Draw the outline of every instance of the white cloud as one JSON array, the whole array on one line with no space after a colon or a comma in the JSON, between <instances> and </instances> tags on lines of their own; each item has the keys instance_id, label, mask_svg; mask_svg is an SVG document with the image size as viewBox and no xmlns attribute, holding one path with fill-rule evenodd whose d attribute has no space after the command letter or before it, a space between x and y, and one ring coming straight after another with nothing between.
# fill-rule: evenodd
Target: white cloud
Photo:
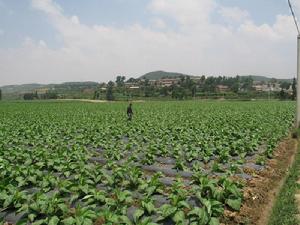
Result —
<instances>
[{"instance_id":1,"label":"white cloud","mask_svg":"<svg viewBox=\"0 0 300 225\"><path fill-rule=\"evenodd\" d=\"M53 16L60 16L63 11L61 7L53 1L51 0L32 0L32 6L35 8L45 12L46 13Z\"/></svg>"},{"instance_id":2,"label":"white cloud","mask_svg":"<svg viewBox=\"0 0 300 225\"><path fill-rule=\"evenodd\" d=\"M151 22L152 22L153 27L159 29L165 29L167 26L164 20L160 18L153 18Z\"/></svg>"},{"instance_id":3,"label":"white cloud","mask_svg":"<svg viewBox=\"0 0 300 225\"><path fill-rule=\"evenodd\" d=\"M220 14L226 22L231 23L240 23L245 22L245 20L249 19L249 15L248 11L240 9L241 8L235 7L221 7L219 11Z\"/></svg>"},{"instance_id":4,"label":"white cloud","mask_svg":"<svg viewBox=\"0 0 300 225\"><path fill-rule=\"evenodd\" d=\"M72 16L71 18L71 22L77 25L79 25L80 24L79 19L77 16Z\"/></svg>"},{"instance_id":5,"label":"white cloud","mask_svg":"<svg viewBox=\"0 0 300 225\"><path fill-rule=\"evenodd\" d=\"M186 1L178 0L152 0L149 5L149 9L158 14L162 14L170 17L174 19L182 26L200 26L206 24L210 19L210 15L211 13L217 5L213 0L184 0Z\"/></svg>"},{"instance_id":6,"label":"white cloud","mask_svg":"<svg viewBox=\"0 0 300 225\"><path fill-rule=\"evenodd\" d=\"M65 15L62 8L51 0L32 0L32 6L37 10L43 11L59 34L64 46L59 49L50 49L42 39L37 41L27 38L20 49L0 49L0 72L6 76L0 78L0 84L38 82L55 82L81 80L108 81L114 79L116 75L136 76L154 70L160 70L175 71L192 74L223 75L250 74L259 74L290 77L295 74L295 30L291 16L277 15L275 24L255 24L246 12L237 8L224 8L213 0L152 0L148 8L155 18L152 22L156 29L144 27L139 24L135 24L121 28L99 25L89 26L82 23L76 15L69 17ZM222 16L235 21L239 24L235 26L216 24L211 21L211 15L219 10L224 11ZM174 30L168 27L164 21L166 17L175 21L178 27Z\"/></svg>"},{"instance_id":7,"label":"white cloud","mask_svg":"<svg viewBox=\"0 0 300 225\"><path fill-rule=\"evenodd\" d=\"M3 36L5 32L3 29L0 29L0 36Z\"/></svg>"},{"instance_id":8,"label":"white cloud","mask_svg":"<svg viewBox=\"0 0 300 225\"><path fill-rule=\"evenodd\" d=\"M300 0L292 0L290 1L293 7L296 14L299 15L300 15L300 11L299 13L300 9Z\"/></svg>"}]
</instances>

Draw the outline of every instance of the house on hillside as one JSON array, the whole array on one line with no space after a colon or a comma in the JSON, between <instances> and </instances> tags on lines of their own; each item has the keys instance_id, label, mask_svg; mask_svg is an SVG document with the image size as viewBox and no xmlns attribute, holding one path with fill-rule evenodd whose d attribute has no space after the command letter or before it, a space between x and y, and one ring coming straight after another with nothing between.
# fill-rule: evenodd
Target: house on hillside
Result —
<instances>
[{"instance_id":1,"label":"house on hillside","mask_svg":"<svg viewBox=\"0 0 300 225\"><path fill-rule=\"evenodd\" d=\"M157 85L158 81L156 80L149 80L150 85L155 86Z\"/></svg>"},{"instance_id":2,"label":"house on hillside","mask_svg":"<svg viewBox=\"0 0 300 225\"><path fill-rule=\"evenodd\" d=\"M87 94L91 94L95 92L95 89L91 88L86 88L82 90L81 91L81 92Z\"/></svg>"},{"instance_id":3,"label":"house on hillside","mask_svg":"<svg viewBox=\"0 0 300 225\"><path fill-rule=\"evenodd\" d=\"M276 92L280 92L281 90L280 84L279 83L275 83L271 88L272 91Z\"/></svg>"},{"instance_id":4,"label":"house on hillside","mask_svg":"<svg viewBox=\"0 0 300 225\"><path fill-rule=\"evenodd\" d=\"M287 91L291 96L293 92L293 90L292 85L290 85L289 89Z\"/></svg>"},{"instance_id":5,"label":"house on hillside","mask_svg":"<svg viewBox=\"0 0 300 225\"><path fill-rule=\"evenodd\" d=\"M203 81L203 78L199 77L191 77L191 80L195 82L195 83L199 83Z\"/></svg>"},{"instance_id":6,"label":"house on hillside","mask_svg":"<svg viewBox=\"0 0 300 225\"><path fill-rule=\"evenodd\" d=\"M125 82L125 87L128 88L135 86L136 86L136 83L130 82L126 83Z\"/></svg>"},{"instance_id":7,"label":"house on hillside","mask_svg":"<svg viewBox=\"0 0 300 225\"><path fill-rule=\"evenodd\" d=\"M216 91L219 92L223 93L226 92L230 91L230 88L228 86L224 85L217 85L216 87Z\"/></svg>"},{"instance_id":8,"label":"house on hillside","mask_svg":"<svg viewBox=\"0 0 300 225\"><path fill-rule=\"evenodd\" d=\"M38 88L40 89L36 89L33 91L39 95L46 94L49 90L49 88Z\"/></svg>"},{"instance_id":9,"label":"house on hillside","mask_svg":"<svg viewBox=\"0 0 300 225\"><path fill-rule=\"evenodd\" d=\"M132 86L128 88L131 90L137 90L141 88L138 86Z\"/></svg>"},{"instance_id":10,"label":"house on hillside","mask_svg":"<svg viewBox=\"0 0 300 225\"><path fill-rule=\"evenodd\" d=\"M263 85L259 84L261 85L253 85L253 89L258 92L267 92L272 90L271 87L270 87L267 85Z\"/></svg>"},{"instance_id":11,"label":"house on hillside","mask_svg":"<svg viewBox=\"0 0 300 225\"><path fill-rule=\"evenodd\" d=\"M280 84L279 83L276 83L272 84L267 84L253 85L254 90L260 92L270 92L268 91L275 92L280 92L281 90Z\"/></svg>"},{"instance_id":12,"label":"house on hillside","mask_svg":"<svg viewBox=\"0 0 300 225\"><path fill-rule=\"evenodd\" d=\"M253 82L253 86L264 85L265 83L265 82L254 80Z\"/></svg>"},{"instance_id":13,"label":"house on hillside","mask_svg":"<svg viewBox=\"0 0 300 225\"><path fill-rule=\"evenodd\" d=\"M158 81L158 85L164 87L169 87L175 84L178 84L179 83L179 79L177 78L164 78L166 79L161 79Z\"/></svg>"}]
</instances>

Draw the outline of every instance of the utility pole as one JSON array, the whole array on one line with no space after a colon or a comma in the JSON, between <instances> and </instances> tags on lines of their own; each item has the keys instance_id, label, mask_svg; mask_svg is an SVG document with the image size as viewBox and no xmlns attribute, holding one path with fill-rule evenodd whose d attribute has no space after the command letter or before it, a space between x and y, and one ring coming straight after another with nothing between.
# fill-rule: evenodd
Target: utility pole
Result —
<instances>
[{"instance_id":1,"label":"utility pole","mask_svg":"<svg viewBox=\"0 0 300 225\"><path fill-rule=\"evenodd\" d=\"M292 15L295 23L298 34L297 39L297 89L296 87L297 91L296 102L297 100L296 109L296 120L295 127L298 128L299 128L300 124L300 34L298 25L296 17L292 6L290 0L288 0L288 2L291 12Z\"/></svg>"},{"instance_id":2,"label":"utility pole","mask_svg":"<svg viewBox=\"0 0 300 225\"><path fill-rule=\"evenodd\" d=\"M297 41L297 83L296 81L297 85L296 89L297 91L297 95L296 97L297 105L296 114L297 112L296 121L296 128L299 128L300 124L300 34L298 34Z\"/></svg>"}]
</instances>

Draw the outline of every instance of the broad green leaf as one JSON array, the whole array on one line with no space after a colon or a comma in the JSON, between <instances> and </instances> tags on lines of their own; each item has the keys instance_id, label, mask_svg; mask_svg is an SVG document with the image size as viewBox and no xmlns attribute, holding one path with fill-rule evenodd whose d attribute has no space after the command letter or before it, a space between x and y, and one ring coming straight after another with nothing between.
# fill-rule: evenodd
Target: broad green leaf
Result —
<instances>
[{"instance_id":1,"label":"broad green leaf","mask_svg":"<svg viewBox=\"0 0 300 225\"><path fill-rule=\"evenodd\" d=\"M37 225L48 224L47 219L40 219L42 220L38 220L32 223L32 225Z\"/></svg>"},{"instance_id":2,"label":"broad green leaf","mask_svg":"<svg viewBox=\"0 0 300 225\"><path fill-rule=\"evenodd\" d=\"M73 217L69 217L65 219L61 222L65 225L71 225L75 224L76 221Z\"/></svg>"},{"instance_id":3,"label":"broad green leaf","mask_svg":"<svg viewBox=\"0 0 300 225\"><path fill-rule=\"evenodd\" d=\"M59 218L56 216L52 216L54 217L51 217L49 221L49 225L57 225L59 221Z\"/></svg>"},{"instance_id":4,"label":"broad green leaf","mask_svg":"<svg viewBox=\"0 0 300 225\"><path fill-rule=\"evenodd\" d=\"M235 200L231 199L227 199L226 202L226 204L231 208L237 211L239 211L241 207L241 203L242 204L240 197L239 199L233 199Z\"/></svg>"},{"instance_id":5,"label":"broad green leaf","mask_svg":"<svg viewBox=\"0 0 300 225\"><path fill-rule=\"evenodd\" d=\"M213 217L212 217L209 223L209 225L219 225L220 224L218 219Z\"/></svg>"},{"instance_id":6,"label":"broad green leaf","mask_svg":"<svg viewBox=\"0 0 300 225\"><path fill-rule=\"evenodd\" d=\"M137 221L141 218L144 213L144 210L138 209L137 209L134 214L133 217L135 223L137 223Z\"/></svg>"},{"instance_id":7,"label":"broad green leaf","mask_svg":"<svg viewBox=\"0 0 300 225\"><path fill-rule=\"evenodd\" d=\"M183 211L177 211L173 217L173 221L178 224L179 223L183 223L185 219L185 215Z\"/></svg>"}]
</instances>

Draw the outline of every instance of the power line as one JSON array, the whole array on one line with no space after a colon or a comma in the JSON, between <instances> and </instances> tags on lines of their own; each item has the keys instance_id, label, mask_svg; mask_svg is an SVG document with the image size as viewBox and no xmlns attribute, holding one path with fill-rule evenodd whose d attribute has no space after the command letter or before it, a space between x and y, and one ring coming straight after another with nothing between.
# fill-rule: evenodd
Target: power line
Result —
<instances>
[{"instance_id":1,"label":"power line","mask_svg":"<svg viewBox=\"0 0 300 225\"><path fill-rule=\"evenodd\" d=\"M296 17L291 3L290 0L288 0L288 2L292 15L297 29L298 33L299 36L300 34L299 29Z\"/></svg>"}]
</instances>

